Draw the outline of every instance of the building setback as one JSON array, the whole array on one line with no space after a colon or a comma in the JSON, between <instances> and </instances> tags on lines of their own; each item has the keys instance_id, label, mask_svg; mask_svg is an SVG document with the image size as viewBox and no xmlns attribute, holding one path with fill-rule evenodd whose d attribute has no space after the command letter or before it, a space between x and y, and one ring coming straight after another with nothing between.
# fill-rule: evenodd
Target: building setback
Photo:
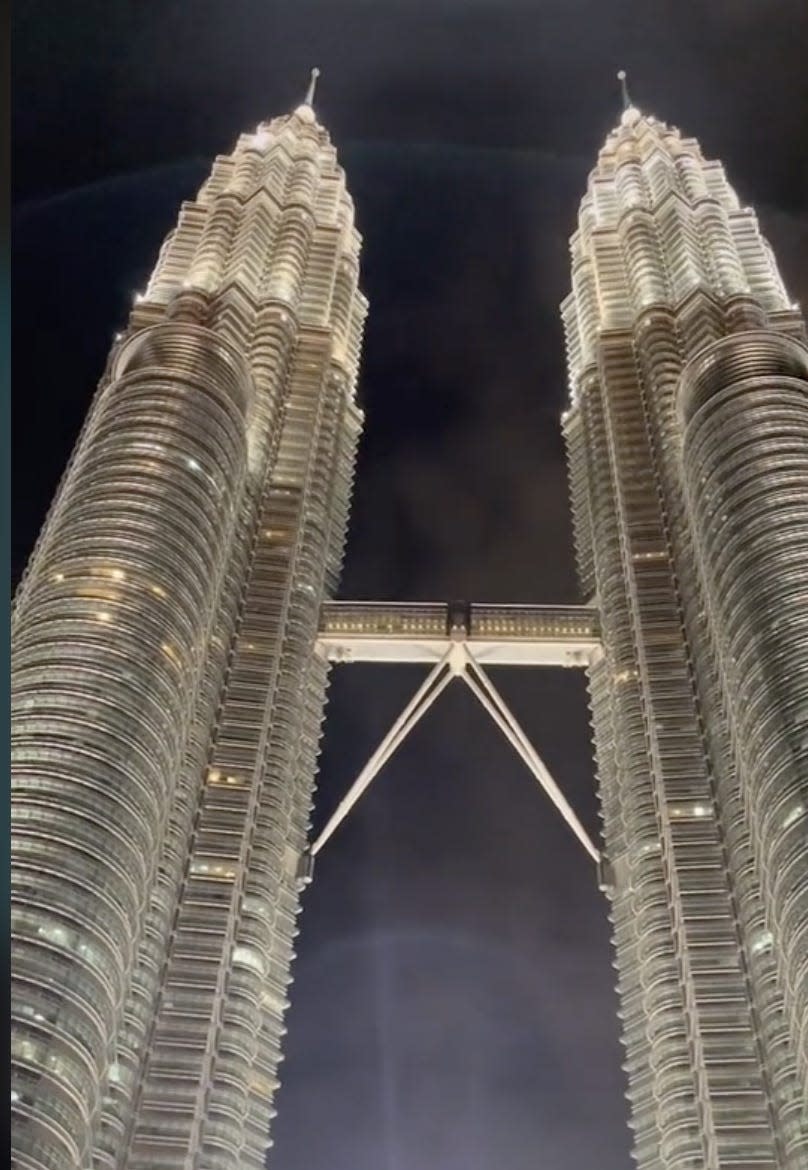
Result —
<instances>
[{"instance_id":1,"label":"building setback","mask_svg":"<svg viewBox=\"0 0 808 1170\"><path fill-rule=\"evenodd\" d=\"M572 292L563 305L572 401L564 417L580 582L601 613L604 656L591 671L591 699L635 1160L641 1170L722 1170L727 1167L794 1170L808 1166L806 1027L808 1023L808 358L803 319L788 297L752 209L741 207L719 163L705 161L697 142L635 109L627 96L621 123L608 137L589 180L572 241Z\"/></svg>"},{"instance_id":2,"label":"building setback","mask_svg":"<svg viewBox=\"0 0 808 1170\"><path fill-rule=\"evenodd\" d=\"M15 1166L40 1170L263 1167L275 1089L298 909L297 863L306 844L328 664L313 652L321 602L335 590L340 569L360 420L354 394L366 302L357 287L360 244L343 172L308 99L299 109L240 138L232 154L218 158L196 199L186 204L120 337L16 598L13 633L13 869L12 1098Z\"/></svg>"}]
</instances>

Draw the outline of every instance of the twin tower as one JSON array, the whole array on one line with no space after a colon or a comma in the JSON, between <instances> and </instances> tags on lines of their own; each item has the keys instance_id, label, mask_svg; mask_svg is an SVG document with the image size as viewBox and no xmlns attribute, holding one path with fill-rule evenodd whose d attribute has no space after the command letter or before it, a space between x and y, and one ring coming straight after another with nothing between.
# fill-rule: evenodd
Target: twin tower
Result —
<instances>
[{"instance_id":1,"label":"twin tower","mask_svg":"<svg viewBox=\"0 0 808 1170\"><path fill-rule=\"evenodd\" d=\"M263 1168L281 1050L329 662L318 640L324 603L338 588L361 417L355 395L366 303L358 287L360 242L344 175L309 94L302 106L242 137L182 211L108 364L15 600L12 662L12 1164L19 1170L257 1170ZM808 1165L808 351L804 326L751 209L740 206L720 164L704 160L697 143L628 103L590 175L572 244L572 291L564 304L571 401L564 417L581 593L596 611L599 645L587 656L604 839L601 868L613 929L635 1163L642 1170L804 1170Z\"/></svg>"}]
</instances>

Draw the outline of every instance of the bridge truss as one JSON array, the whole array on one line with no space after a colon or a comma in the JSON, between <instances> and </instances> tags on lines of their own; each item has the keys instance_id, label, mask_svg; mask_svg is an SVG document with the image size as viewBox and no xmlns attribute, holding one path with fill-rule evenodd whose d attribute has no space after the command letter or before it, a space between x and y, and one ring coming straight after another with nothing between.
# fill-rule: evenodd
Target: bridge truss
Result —
<instances>
[{"instance_id":1,"label":"bridge truss","mask_svg":"<svg viewBox=\"0 0 808 1170\"><path fill-rule=\"evenodd\" d=\"M602 653L597 611L590 606L542 606L474 605L466 603L394 603L337 601L324 604L316 650L331 663L422 663L430 667L426 677L371 756L301 861L300 878L305 883L312 879L314 859L408 735L453 680L464 682L525 764L602 874L600 853L490 677L486 668L498 666L543 666L586 668Z\"/></svg>"}]
</instances>

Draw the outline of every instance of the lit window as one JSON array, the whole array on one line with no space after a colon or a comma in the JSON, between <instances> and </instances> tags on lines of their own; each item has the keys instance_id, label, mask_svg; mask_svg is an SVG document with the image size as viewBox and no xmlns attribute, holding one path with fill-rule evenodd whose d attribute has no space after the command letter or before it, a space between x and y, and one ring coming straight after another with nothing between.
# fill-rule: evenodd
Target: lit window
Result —
<instances>
[{"instance_id":1,"label":"lit window","mask_svg":"<svg viewBox=\"0 0 808 1170\"><path fill-rule=\"evenodd\" d=\"M161 649L166 656L177 666L181 665L180 659L174 647L167 643L161 644Z\"/></svg>"},{"instance_id":2,"label":"lit window","mask_svg":"<svg viewBox=\"0 0 808 1170\"><path fill-rule=\"evenodd\" d=\"M244 946L236 946L233 951L232 956L232 961L233 965L238 965L250 968L262 976L265 974L265 963L263 958L255 948Z\"/></svg>"},{"instance_id":3,"label":"lit window","mask_svg":"<svg viewBox=\"0 0 808 1170\"><path fill-rule=\"evenodd\" d=\"M782 822L784 828L787 828L796 823L805 814L805 806L801 804L797 804L788 811Z\"/></svg>"},{"instance_id":4,"label":"lit window","mask_svg":"<svg viewBox=\"0 0 808 1170\"><path fill-rule=\"evenodd\" d=\"M753 955L765 952L771 950L773 942L773 936L770 930L763 930L751 944L750 950Z\"/></svg>"},{"instance_id":5,"label":"lit window","mask_svg":"<svg viewBox=\"0 0 808 1170\"><path fill-rule=\"evenodd\" d=\"M23 1037L13 1036L11 1043L11 1051L13 1055L20 1059L36 1063L42 1059L44 1052L42 1044L37 1041Z\"/></svg>"},{"instance_id":6,"label":"lit window","mask_svg":"<svg viewBox=\"0 0 808 1170\"><path fill-rule=\"evenodd\" d=\"M92 587L84 587L76 590L76 596L84 598L114 602L120 600L120 594L116 591L106 588L99 588L97 585Z\"/></svg>"},{"instance_id":7,"label":"lit window","mask_svg":"<svg viewBox=\"0 0 808 1170\"><path fill-rule=\"evenodd\" d=\"M65 927L49 924L38 926L37 933L39 936L59 946L68 946L71 941L71 935Z\"/></svg>"}]
</instances>

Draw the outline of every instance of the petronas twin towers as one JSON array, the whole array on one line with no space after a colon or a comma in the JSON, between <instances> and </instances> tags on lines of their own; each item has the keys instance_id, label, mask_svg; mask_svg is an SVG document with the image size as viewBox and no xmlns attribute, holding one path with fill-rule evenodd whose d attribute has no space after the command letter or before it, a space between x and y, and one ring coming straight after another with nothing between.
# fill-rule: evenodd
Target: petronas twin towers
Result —
<instances>
[{"instance_id":1,"label":"petronas twin towers","mask_svg":"<svg viewBox=\"0 0 808 1170\"><path fill-rule=\"evenodd\" d=\"M311 94L298 109L243 136L180 215L108 365L16 598L12 658L12 1165L26 1170L259 1170L264 1162L281 1052L329 662L328 629L423 640L434 613L324 619L339 579L361 416L355 393L366 302L358 288L359 237L336 152L312 111ZM563 305L572 396L564 418L581 589L587 601L588 663L603 831L600 871L612 919L635 1160L641 1170L801 1170L808 1166L808 351L804 326L750 208L741 208L720 164L704 161L697 143L627 103L592 172L572 243L572 292ZM556 610L552 621L530 617L530 637L562 645L582 623ZM489 616L489 639L520 640L528 626ZM448 625L473 637L476 609Z\"/></svg>"}]
</instances>

